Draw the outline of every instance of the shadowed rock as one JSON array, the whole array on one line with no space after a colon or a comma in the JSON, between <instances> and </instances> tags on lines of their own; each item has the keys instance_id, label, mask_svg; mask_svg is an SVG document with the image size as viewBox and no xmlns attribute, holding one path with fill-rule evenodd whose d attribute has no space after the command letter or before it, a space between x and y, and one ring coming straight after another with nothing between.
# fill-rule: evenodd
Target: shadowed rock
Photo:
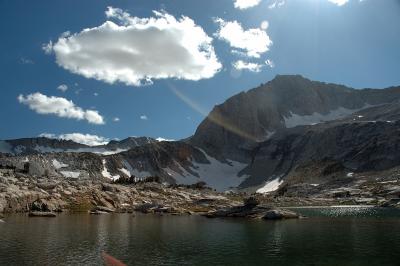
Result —
<instances>
[{"instance_id":1,"label":"shadowed rock","mask_svg":"<svg viewBox=\"0 0 400 266\"><path fill-rule=\"evenodd\" d=\"M269 220L276 220L287 219L300 218L300 216L296 213L292 211L286 210L274 209L266 212L262 219Z\"/></svg>"}]
</instances>

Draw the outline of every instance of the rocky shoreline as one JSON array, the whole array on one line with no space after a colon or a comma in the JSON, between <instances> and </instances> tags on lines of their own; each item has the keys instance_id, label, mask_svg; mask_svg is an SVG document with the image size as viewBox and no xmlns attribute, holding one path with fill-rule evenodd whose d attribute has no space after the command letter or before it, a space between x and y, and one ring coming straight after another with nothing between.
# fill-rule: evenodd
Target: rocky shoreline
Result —
<instances>
[{"instance_id":1,"label":"rocky shoreline","mask_svg":"<svg viewBox=\"0 0 400 266\"><path fill-rule=\"evenodd\" d=\"M201 184L186 186L169 185L156 182L141 182L130 184L118 184L105 180L89 180L70 179L51 177L32 177L25 174L8 172L10 173L0 176L0 213L29 213L33 216L54 216L53 213L62 212L87 212L94 215L110 213L130 213L134 212L177 215L192 214L197 214L209 217L227 217L266 218L270 217L299 218L294 214L281 210L280 207L298 206L364 205L369 203L371 206L400 207L400 200L396 197L379 201L368 199L360 200L359 195L353 197L348 194L339 194L334 197L289 197L279 195L279 191L273 194L250 194L242 192L230 192L220 193Z\"/></svg>"}]
</instances>

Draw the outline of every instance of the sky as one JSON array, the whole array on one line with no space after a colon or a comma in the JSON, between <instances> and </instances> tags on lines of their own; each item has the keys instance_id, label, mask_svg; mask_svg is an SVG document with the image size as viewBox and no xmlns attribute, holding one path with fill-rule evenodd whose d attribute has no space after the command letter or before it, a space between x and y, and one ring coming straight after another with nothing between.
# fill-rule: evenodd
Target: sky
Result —
<instances>
[{"instance_id":1,"label":"sky","mask_svg":"<svg viewBox=\"0 0 400 266\"><path fill-rule=\"evenodd\" d=\"M238 93L258 86L272 79L278 74L300 74L310 79L341 84L356 88L383 88L400 84L400 0L162 0L104 1L100 0L76 1L36 1L0 0L0 33L2 37L0 44L0 92L0 139L45 136L75 140L92 145L130 136L144 136L178 140L192 135L199 124L215 105Z\"/></svg>"}]
</instances>

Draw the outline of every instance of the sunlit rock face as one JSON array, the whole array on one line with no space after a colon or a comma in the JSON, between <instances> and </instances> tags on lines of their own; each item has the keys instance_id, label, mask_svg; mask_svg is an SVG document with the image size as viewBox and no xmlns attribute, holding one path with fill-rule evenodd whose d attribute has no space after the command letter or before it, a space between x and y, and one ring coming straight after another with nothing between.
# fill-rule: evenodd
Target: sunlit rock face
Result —
<instances>
[{"instance_id":1,"label":"sunlit rock face","mask_svg":"<svg viewBox=\"0 0 400 266\"><path fill-rule=\"evenodd\" d=\"M310 125L342 118L365 108L394 101L400 99L400 88L376 89L370 89L358 90L339 85L313 81L309 80L298 75L279 75L271 81L256 88L238 94L230 98L222 104L215 106L206 119L200 124L190 142L194 145L200 147L210 154L221 159L228 158L249 163L251 156L251 151L258 142L264 141L274 134L287 128L304 125Z\"/></svg>"}]
</instances>

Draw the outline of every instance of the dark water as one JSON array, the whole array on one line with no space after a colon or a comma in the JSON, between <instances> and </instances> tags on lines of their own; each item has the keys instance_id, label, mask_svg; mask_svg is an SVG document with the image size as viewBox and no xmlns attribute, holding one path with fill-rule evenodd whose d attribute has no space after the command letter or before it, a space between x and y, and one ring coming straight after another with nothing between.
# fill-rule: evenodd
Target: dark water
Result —
<instances>
[{"instance_id":1,"label":"dark water","mask_svg":"<svg viewBox=\"0 0 400 266\"><path fill-rule=\"evenodd\" d=\"M56 218L29 218L23 215L15 215L4 218L5 223L0 223L0 265L102 265L101 252L105 251L129 265L336 265L400 265L400 210L345 208L331 208L329 209L295 209L311 217L307 219L270 222L222 219L210 219L186 216L181 217L171 216L158 217L154 216L134 216L127 214L92 216L84 214L62 215Z\"/></svg>"}]
</instances>

